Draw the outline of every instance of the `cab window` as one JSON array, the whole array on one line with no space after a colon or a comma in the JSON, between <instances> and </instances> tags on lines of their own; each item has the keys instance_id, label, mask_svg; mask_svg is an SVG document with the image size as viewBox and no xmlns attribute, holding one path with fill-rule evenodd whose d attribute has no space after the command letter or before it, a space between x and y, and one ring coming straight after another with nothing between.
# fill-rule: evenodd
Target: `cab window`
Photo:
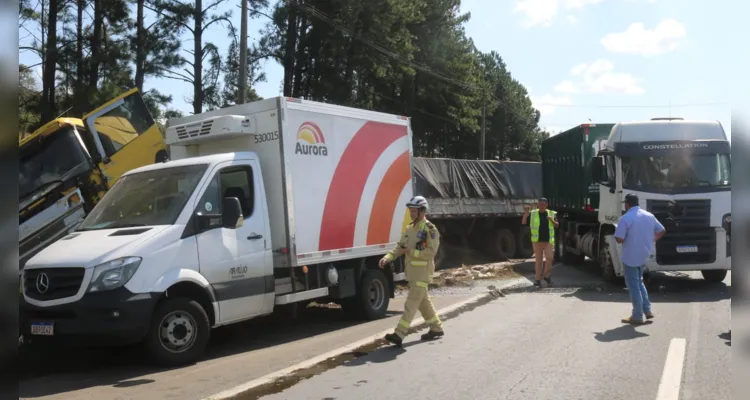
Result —
<instances>
[{"instance_id":1,"label":"cab window","mask_svg":"<svg viewBox=\"0 0 750 400\"><path fill-rule=\"evenodd\" d=\"M106 156L110 157L116 153L122 148L152 127L155 123L143 101L136 95L132 95L124 98L122 104L98 117L94 121L95 128L102 143Z\"/></svg>"},{"instance_id":2,"label":"cab window","mask_svg":"<svg viewBox=\"0 0 750 400\"><path fill-rule=\"evenodd\" d=\"M241 205L244 218L246 219L251 216L254 210L254 190L252 168L248 166L241 166L237 167L228 167L221 170L213 177L199 203L196 211L205 214L222 214L221 206L223 198L230 197L235 197L239 199Z\"/></svg>"}]
</instances>

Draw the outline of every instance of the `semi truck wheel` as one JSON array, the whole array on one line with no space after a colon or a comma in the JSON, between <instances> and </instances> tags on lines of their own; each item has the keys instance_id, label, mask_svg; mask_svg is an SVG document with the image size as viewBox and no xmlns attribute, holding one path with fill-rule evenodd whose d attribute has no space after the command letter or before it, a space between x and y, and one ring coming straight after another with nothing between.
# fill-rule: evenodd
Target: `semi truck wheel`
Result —
<instances>
[{"instance_id":1,"label":"semi truck wheel","mask_svg":"<svg viewBox=\"0 0 750 400\"><path fill-rule=\"evenodd\" d=\"M210 331L210 325L209 318L206 312L198 302L185 298L168 298L159 303L155 309L145 343L148 355L152 360L160 365L171 367L186 365L197 361L204 351L209 339Z\"/></svg>"},{"instance_id":2,"label":"semi truck wheel","mask_svg":"<svg viewBox=\"0 0 750 400\"><path fill-rule=\"evenodd\" d=\"M495 232L490 243L490 253L501 261L505 261L509 258L514 257L516 253L516 239L514 234L506 227Z\"/></svg>"},{"instance_id":3,"label":"semi truck wheel","mask_svg":"<svg viewBox=\"0 0 750 400\"><path fill-rule=\"evenodd\" d=\"M342 307L345 313L349 316L367 320L374 320L379 319L385 316L387 311L390 299L388 292L389 284L385 275L380 269L367 269L364 273L357 294L353 297L342 300Z\"/></svg>"},{"instance_id":4,"label":"semi truck wheel","mask_svg":"<svg viewBox=\"0 0 750 400\"><path fill-rule=\"evenodd\" d=\"M701 273L704 279L712 283L719 283L723 281L726 277L728 272L727 270L702 270Z\"/></svg>"},{"instance_id":5,"label":"semi truck wheel","mask_svg":"<svg viewBox=\"0 0 750 400\"><path fill-rule=\"evenodd\" d=\"M618 278L616 275L613 262L609 250L609 244L605 241L604 241L601 252L599 256L600 260L600 267L602 276L605 281L611 283L618 283Z\"/></svg>"},{"instance_id":6,"label":"semi truck wheel","mask_svg":"<svg viewBox=\"0 0 750 400\"><path fill-rule=\"evenodd\" d=\"M566 225L567 221L563 220L560 224L558 239L556 242L556 254L561 255L557 257L565 264L572 265L578 265L582 264L585 260L585 255L581 254L576 254L566 250L565 246L565 242L564 238L566 238L568 234L567 230L562 227Z\"/></svg>"},{"instance_id":7,"label":"semi truck wheel","mask_svg":"<svg viewBox=\"0 0 750 400\"><path fill-rule=\"evenodd\" d=\"M516 253L517 257L525 259L530 258L533 254L533 248L531 242L530 228L527 226L521 226L518 233L517 238L516 245L517 249Z\"/></svg>"}]
</instances>

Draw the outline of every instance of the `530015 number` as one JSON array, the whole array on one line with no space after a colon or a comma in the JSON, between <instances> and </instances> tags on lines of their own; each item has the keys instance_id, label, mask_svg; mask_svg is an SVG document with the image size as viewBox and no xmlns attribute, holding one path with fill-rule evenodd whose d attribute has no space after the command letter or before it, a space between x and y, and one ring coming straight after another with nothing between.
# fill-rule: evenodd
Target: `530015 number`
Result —
<instances>
[{"instance_id":1,"label":"530015 number","mask_svg":"<svg viewBox=\"0 0 750 400\"><path fill-rule=\"evenodd\" d=\"M278 131L273 131L275 132L271 132L259 134L254 136L255 138L255 142L256 144L261 143L278 140L279 139L279 135Z\"/></svg>"}]
</instances>

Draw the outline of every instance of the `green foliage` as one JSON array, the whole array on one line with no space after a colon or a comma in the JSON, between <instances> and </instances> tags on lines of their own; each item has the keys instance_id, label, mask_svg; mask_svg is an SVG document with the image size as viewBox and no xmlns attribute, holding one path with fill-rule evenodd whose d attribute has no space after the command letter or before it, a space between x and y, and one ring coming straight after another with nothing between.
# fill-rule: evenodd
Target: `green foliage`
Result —
<instances>
[{"instance_id":1,"label":"green foliage","mask_svg":"<svg viewBox=\"0 0 750 400\"><path fill-rule=\"evenodd\" d=\"M261 34L249 37L247 101L260 98L252 87L266 79L260 63L273 58L284 66L284 95L409 116L412 122L415 155L478 159L483 125L486 133L484 157L492 159L538 160L541 141L549 134L539 128L540 113L534 109L525 87L512 76L499 53L479 51L463 29L471 15L460 11L461 0L247 0L251 18L264 18L268 22ZM54 114L79 115L134 86L142 89L145 81L157 77L170 77L175 83L192 87L193 113L235 105L239 94L239 38L229 11L220 11L216 6L239 8L237 0L60 0L57 27L47 27L49 10L42 10L30 0L19 1L19 32L35 32L19 50L33 52L41 57L48 53L44 33L57 37L55 63ZM38 115L49 115L49 104L37 100L48 87L33 88L35 79L28 69L21 74L22 124L29 130L43 122ZM178 113L169 106L172 100L161 88L142 94L155 118L161 124ZM215 44L205 40L203 32L222 26L226 29L230 44L224 55Z\"/></svg>"}]
</instances>

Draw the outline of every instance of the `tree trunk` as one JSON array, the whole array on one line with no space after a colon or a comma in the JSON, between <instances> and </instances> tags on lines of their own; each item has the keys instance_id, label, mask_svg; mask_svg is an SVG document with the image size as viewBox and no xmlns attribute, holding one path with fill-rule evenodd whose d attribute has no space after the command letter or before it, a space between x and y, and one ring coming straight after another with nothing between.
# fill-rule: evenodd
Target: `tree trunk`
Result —
<instances>
[{"instance_id":1,"label":"tree trunk","mask_svg":"<svg viewBox=\"0 0 750 400\"><path fill-rule=\"evenodd\" d=\"M42 123L50 122L56 115L55 93L55 79L57 56L57 36L56 32L57 22L57 16L59 9L58 0L49 0L48 26L47 39L44 62L45 66L43 74L43 88Z\"/></svg>"},{"instance_id":2,"label":"tree trunk","mask_svg":"<svg viewBox=\"0 0 750 400\"><path fill-rule=\"evenodd\" d=\"M241 35L239 43L240 45L239 58L240 56L239 65L240 71L239 71L238 92L238 98L234 100L236 104L244 104L247 100L248 76L247 77L248 67L247 31L248 27L248 0L241 0L242 4L241 9Z\"/></svg>"},{"instance_id":3,"label":"tree trunk","mask_svg":"<svg viewBox=\"0 0 750 400\"><path fill-rule=\"evenodd\" d=\"M102 40L104 20L104 8L103 4L104 0L94 0L94 25L93 34L91 41L89 76L88 87L87 86L86 106L89 107L99 82L99 72L102 44Z\"/></svg>"},{"instance_id":4,"label":"tree trunk","mask_svg":"<svg viewBox=\"0 0 750 400\"><path fill-rule=\"evenodd\" d=\"M283 95L286 97L291 97L294 95L292 91L293 79L295 72L295 49L297 46L297 6L287 3L288 10L287 27L285 47L284 68L284 76Z\"/></svg>"},{"instance_id":5,"label":"tree trunk","mask_svg":"<svg viewBox=\"0 0 750 400\"><path fill-rule=\"evenodd\" d=\"M83 52L84 52L84 31L83 18L86 5L86 0L77 0L76 43L76 77L74 97L75 114L82 114L86 112L85 95L85 68Z\"/></svg>"},{"instance_id":6,"label":"tree trunk","mask_svg":"<svg viewBox=\"0 0 750 400\"><path fill-rule=\"evenodd\" d=\"M194 23L194 79L193 110L194 114L199 114L202 112L203 104L203 92L202 69L203 62L202 29L203 23L202 0L195 0Z\"/></svg>"},{"instance_id":7,"label":"tree trunk","mask_svg":"<svg viewBox=\"0 0 750 400\"><path fill-rule=\"evenodd\" d=\"M144 19L144 4L145 0L137 0L136 34L135 65L136 69L135 74L135 84L138 90L142 92L145 78L145 60L146 56L144 46L145 42Z\"/></svg>"},{"instance_id":8,"label":"tree trunk","mask_svg":"<svg viewBox=\"0 0 750 400\"><path fill-rule=\"evenodd\" d=\"M301 88L302 86L303 72L312 64L310 59L305 60L306 41L307 31L307 19L303 14L298 20L298 24L297 28L298 34L298 39L296 45L296 53L294 57L296 61L296 65L294 65L294 74L292 92L292 97L304 97Z\"/></svg>"}]
</instances>

